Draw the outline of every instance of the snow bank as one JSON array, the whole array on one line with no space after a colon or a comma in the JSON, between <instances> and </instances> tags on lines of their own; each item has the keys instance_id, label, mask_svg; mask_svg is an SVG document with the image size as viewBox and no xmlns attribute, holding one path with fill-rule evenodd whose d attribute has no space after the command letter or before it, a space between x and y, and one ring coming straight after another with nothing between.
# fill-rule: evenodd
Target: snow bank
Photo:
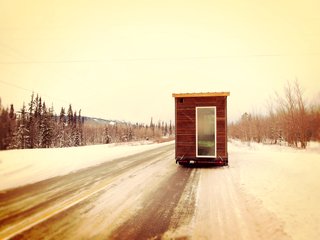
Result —
<instances>
[{"instance_id":1,"label":"snow bank","mask_svg":"<svg viewBox=\"0 0 320 240\"><path fill-rule=\"evenodd\" d=\"M6 189L12 188L40 181L46 179L61 175L64 175L81 169L100 164L104 162L127 156L166 145L172 144L174 142L169 142L158 144L145 141L146 142L134 142L123 144L117 144L99 145L65 148L43 149L34 149L14 150L0 151L0 191Z\"/></svg>"},{"instance_id":2,"label":"snow bank","mask_svg":"<svg viewBox=\"0 0 320 240\"><path fill-rule=\"evenodd\" d=\"M227 142L229 143L229 147L232 152L238 151L245 152L261 151L268 152L268 151L275 152L273 151L281 152L285 152L300 153L307 152L311 153L311 152L320 154L320 143L318 142L308 142L307 147L308 148L304 149L289 147L284 144L281 145L277 144L265 144L253 142L242 142L238 140L231 139Z\"/></svg>"},{"instance_id":3,"label":"snow bank","mask_svg":"<svg viewBox=\"0 0 320 240\"><path fill-rule=\"evenodd\" d=\"M313 142L304 150L275 145L266 145L254 143L243 143L236 141L230 141L229 146L229 151L230 167L235 168L240 177L240 182L243 190L260 201L262 205L284 222L286 232L290 235L292 239L317 239L320 235L320 209L319 205L320 197L320 180L319 176L320 170L320 144Z\"/></svg>"}]
</instances>

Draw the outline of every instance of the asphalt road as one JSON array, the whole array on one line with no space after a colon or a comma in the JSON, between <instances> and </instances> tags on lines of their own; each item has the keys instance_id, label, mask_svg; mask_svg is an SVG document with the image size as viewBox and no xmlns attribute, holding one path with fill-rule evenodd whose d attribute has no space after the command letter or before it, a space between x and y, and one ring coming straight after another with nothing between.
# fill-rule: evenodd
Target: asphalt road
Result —
<instances>
[{"instance_id":1,"label":"asphalt road","mask_svg":"<svg viewBox=\"0 0 320 240\"><path fill-rule=\"evenodd\" d=\"M45 238L54 239L94 238L101 239L107 238L118 239L145 239L157 236L162 236L170 224L173 212L179 201L193 170L185 168L180 168L174 164L173 154L174 146L170 145L128 157L116 160L64 176L57 177L37 183L0 193L0 239L41 239ZM129 212L133 213L131 218L125 219ZM92 212L98 213L92 216Z\"/></svg>"},{"instance_id":2,"label":"asphalt road","mask_svg":"<svg viewBox=\"0 0 320 240\"><path fill-rule=\"evenodd\" d=\"M241 191L238 181L237 163L231 163L229 167L208 168L182 167L175 164L174 157L174 144L119 159L67 175L57 177L15 189L0 193L0 239L287 239L286 235L282 230L281 224L270 214Z\"/></svg>"}]
</instances>

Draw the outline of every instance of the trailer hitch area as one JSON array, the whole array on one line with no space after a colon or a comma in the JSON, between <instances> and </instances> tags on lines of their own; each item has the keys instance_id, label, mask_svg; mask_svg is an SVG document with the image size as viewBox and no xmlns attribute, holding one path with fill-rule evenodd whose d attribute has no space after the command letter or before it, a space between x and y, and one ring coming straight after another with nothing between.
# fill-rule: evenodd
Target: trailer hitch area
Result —
<instances>
[{"instance_id":1,"label":"trailer hitch area","mask_svg":"<svg viewBox=\"0 0 320 240\"><path fill-rule=\"evenodd\" d=\"M184 154L183 156L179 157L176 158L176 164L184 158Z\"/></svg>"}]
</instances>

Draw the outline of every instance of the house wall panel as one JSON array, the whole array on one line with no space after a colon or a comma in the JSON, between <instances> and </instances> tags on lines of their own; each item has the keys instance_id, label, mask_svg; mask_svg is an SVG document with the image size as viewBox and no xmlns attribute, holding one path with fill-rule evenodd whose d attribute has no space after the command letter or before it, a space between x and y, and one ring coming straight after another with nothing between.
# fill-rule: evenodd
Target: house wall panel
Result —
<instances>
[{"instance_id":1,"label":"house wall panel","mask_svg":"<svg viewBox=\"0 0 320 240\"><path fill-rule=\"evenodd\" d=\"M217 136L216 140L217 148L217 156L222 157L227 157L227 108L227 96L211 96L209 97L186 97L182 99L180 98L175 98L176 136L176 158L184 156L190 158L196 158L196 107L201 107L216 106L216 115L217 127L216 132Z\"/></svg>"}]
</instances>

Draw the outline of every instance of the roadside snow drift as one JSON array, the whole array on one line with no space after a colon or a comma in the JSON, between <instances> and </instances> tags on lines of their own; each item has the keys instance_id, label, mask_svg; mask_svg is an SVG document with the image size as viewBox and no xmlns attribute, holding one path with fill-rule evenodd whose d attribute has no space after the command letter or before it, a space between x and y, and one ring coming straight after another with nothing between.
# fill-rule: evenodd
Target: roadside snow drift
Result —
<instances>
[{"instance_id":1,"label":"roadside snow drift","mask_svg":"<svg viewBox=\"0 0 320 240\"><path fill-rule=\"evenodd\" d=\"M45 149L34 149L14 150L0 151L0 191L7 189L25 185L72 172L119 158L135 154L144 151L153 149L165 145L174 143L172 142L160 143L160 144L148 142L130 142L132 143L100 145L77 147Z\"/></svg>"}]
</instances>

